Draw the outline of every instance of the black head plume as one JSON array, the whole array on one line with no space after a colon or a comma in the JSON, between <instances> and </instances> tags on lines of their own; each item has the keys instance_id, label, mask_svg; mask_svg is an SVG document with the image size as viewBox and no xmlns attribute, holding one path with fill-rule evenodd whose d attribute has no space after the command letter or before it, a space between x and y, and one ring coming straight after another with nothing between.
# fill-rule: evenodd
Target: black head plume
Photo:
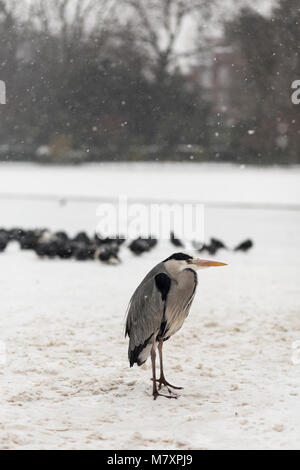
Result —
<instances>
[{"instance_id":1,"label":"black head plume","mask_svg":"<svg viewBox=\"0 0 300 470\"><path fill-rule=\"evenodd\" d=\"M175 253L171 255L171 256L164 260L164 262L174 259L175 260L186 260L193 259L192 256L188 255L184 253Z\"/></svg>"}]
</instances>

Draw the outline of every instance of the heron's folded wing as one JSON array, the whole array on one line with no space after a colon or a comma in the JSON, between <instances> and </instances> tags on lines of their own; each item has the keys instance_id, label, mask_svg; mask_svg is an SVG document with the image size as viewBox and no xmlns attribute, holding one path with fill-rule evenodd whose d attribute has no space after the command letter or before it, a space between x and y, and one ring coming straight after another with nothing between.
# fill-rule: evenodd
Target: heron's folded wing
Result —
<instances>
[{"instance_id":1,"label":"heron's folded wing","mask_svg":"<svg viewBox=\"0 0 300 470\"><path fill-rule=\"evenodd\" d=\"M152 269L143 280L136 290L131 298L128 309L125 335L128 334L130 338L130 342L129 347L131 350L144 344L151 340L151 338L160 328L163 318L165 306L164 296L159 289L156 281L158 276L161 276L159 287L164 276L168 282L169 280L163 263L160 263Z\"/></svg>"},{"instance_id":2,"label":"heron's folded wing","mask_svg":"<svg viewBox=\"0 0 300 470\"><path fill-rule=\"evenodd\" d=\"M145 278L136 290L131 299L128 310L126 325L126 331L125 335L129 334L130 340L130 348L131 350L148 342L151 338L160 328L164 313L164 305L165 303L160 292L157 287L155 280L155 276L150 276L152 277Z\"/></svg>"}]
</instances>

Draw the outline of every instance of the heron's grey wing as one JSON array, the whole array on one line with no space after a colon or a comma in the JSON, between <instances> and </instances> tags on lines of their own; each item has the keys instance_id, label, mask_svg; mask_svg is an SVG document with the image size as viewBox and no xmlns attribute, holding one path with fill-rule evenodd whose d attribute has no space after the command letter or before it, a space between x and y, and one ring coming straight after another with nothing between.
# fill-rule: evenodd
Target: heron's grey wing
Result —
<instances>
[{"instance_id":1,"label":"heron's grey wing","mask_svg":"<svg viewBox=\"0 0 300 470\"><path fill-rule=\"evenodd\" d=\"M181 328L184 321L188 315L191 305L195 295L198 280L196 272L188 267L182 271L178 277L178 283L172 283L167 299L164 319L165 317L165 325L164 329L160 334L161 339L165 339L173 335Z\"/></svg>"},{"instance_id":2,"label":"heron's grey wing","mask_svg":"<svg viewBox=\"0 0 300 470\"><path fill-rule=\"evenodd\" d=\"M159 264L148 274L138 287L131 298L128 310L126 325L126 331L125 335L129 335L130 340L128 354L131 367L136 362L139 366L146 360L150 352L154 340L161 327L164 314L167 292L170 288L170 280L163 267Z\"/></svg>"},{"instance_id":3,"label":"heron's grey wing","mask_svg":"<svg viewBox=\"0 0 300 470\"><path fill-rule=\"evenodd\" d=\"M141 309L139 304L145 300L143 293L143 289L147 289L150 290L152 285L150 281L154 282L156 275L162 272L166 273L166 271L163 263L160 263L154 267L144 278L136 289L131 298L127 310L126 327L125 336L130 333L131 326L136 317L138 317L138 313Z\"/></svg>"}]
</instances>

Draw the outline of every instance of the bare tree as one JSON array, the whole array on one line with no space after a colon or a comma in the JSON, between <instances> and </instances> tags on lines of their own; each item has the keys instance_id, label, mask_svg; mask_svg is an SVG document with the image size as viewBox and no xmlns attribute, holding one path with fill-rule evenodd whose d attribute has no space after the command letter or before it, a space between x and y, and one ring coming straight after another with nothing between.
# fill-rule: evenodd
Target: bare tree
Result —
<instances>
[{"instance_id":1,"label":"bare tree","mask_svg":"<svg viewBox=\"0 0 300 470\"><path fill-rule=\"evenodd\" d=\"M16 66L16 53L18 45L18 28L14 13L13 14L15 4L14 1L10 2L4 0L0 0L0 52L1 74L1 78L7 80L11 80Z\"/></svg>"},{"instance_id":2,"label":"bare tree","mask_svg":"<svg viewBox=\"0 0 300 470\"><path fill-rule=\"evenodd\" d=\"M116 3L115 0L32 0L30 10L32 14L31 16L33 25L48 34L55 32L63 37L68 41L79 41L99 30L104 27L104 23L108 21L113 14Z\"/></svg>"},{"instance_id":3,"label":"bare tree","mask_svg":"<svg viewBox=\"0 0 300 470\"><path fill-rule=\"evenodd\" d=\"M100 49L101 41L104 41L107 36L111 26L114 22L115 0L31 0L30 9L30 17L28 22L30 30L40 32L43 47L47 49L47 38L55 37L59 38L59 49L56 51L57 61L64 65L71 64L83 51L84 44L93 36L95 43Z\"/></svg>"},{"instance_id":4,"label":"bare tree","mask_svg":"<svg viewBox=\"0 0 300 470\"><path fill-rule=\"evenodd\" d=\"M137 29L140 43L144 47L151 53L154 65L153 70L158 81L164 80L167 71L176 61L179 57L178 48L178 42L184 27L186 20L193 18L199 23L205 24L211 16L212 11L218 0L123 0L123 4L127 6L131 20ZM195 47L191 47L184 55L188 55L195 52Z\"/></svg>"}]
</instances>

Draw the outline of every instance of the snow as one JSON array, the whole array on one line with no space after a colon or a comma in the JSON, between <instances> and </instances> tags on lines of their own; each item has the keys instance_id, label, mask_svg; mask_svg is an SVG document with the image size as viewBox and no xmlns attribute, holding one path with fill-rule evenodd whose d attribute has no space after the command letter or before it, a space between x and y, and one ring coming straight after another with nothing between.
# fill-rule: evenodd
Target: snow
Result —
<instances>
[{"instance_id":1,"label":"snow","mask_svg":"<svg viewBox=\"0 0 300 470\"><path fill-rule=\"evenodd\" d=\"M253 204L299 204L300 198L300 167L296 166L292 168L265 168L245 167L242 172L240 167L229 164L198 164L193 162L185 163L113 163L93 164L72 167L56 166L40 166L32 164L2 164L0 175L0 195L6 193L53 195L65 196L72 195L79 195L89 197L115 198L119 194L124 194L131 198L137 198L145 200L183 201L197 201L215 203L223 203L235 202Z\"/></svg>"},{"instance_id":2,"label":"snow","mask_svg":"<svg viewBox=\"0 0 300 470\"><path fill-rule=\"evenodd\" d=\"M0 257L1 317L0 341L6 346L7 362L0 362L0 449L200 449L299 448L300 404L299 400L300 362L293 360L293 344L300 340L299 289L300 266L299 245L300 218L298 210L207 207L205 211L205 235L219 237L231 247L250 236L254 241L255 247L247 254L220 251L215 259L229 263L228 267L200 271L198 289L190 314L183 327L164 347L166 377L172 384L185 386L176 401L160 397L154 402L151 397L151 363L130 369L127 360L127 342L124 338L125 312L130 295L146 272L155 264L177 250L164 240L151 252L135 258L126 247L121 251L122 265L107 266L91 262L38 260L32 252L21 252L13 244ZM43 226L75 232L81 229L93 231L96 224L96 202L72 202L62 205L54 201L26 201L1 199L1 193L38 194L76 194L110 198L120 193L135 198L217 201L288 204L297 208L300 202L300 169L262 169L192 164L149 165L146 173L144 165L92 165L74 168L13 165L3 165L0 170L0 226Z\"/></svg>"}]
</instances>

